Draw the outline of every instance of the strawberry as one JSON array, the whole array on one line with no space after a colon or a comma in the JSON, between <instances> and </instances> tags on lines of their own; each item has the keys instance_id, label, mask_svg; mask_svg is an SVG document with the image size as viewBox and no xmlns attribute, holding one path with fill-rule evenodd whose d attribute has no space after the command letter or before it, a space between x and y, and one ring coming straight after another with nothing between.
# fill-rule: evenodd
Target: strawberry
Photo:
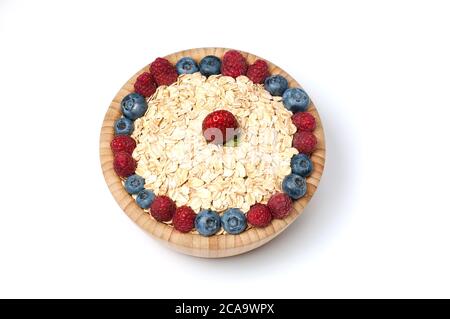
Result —
<instances>
[{"instance_id":1,"label":"strawberry","mask_svg":"<svg viewBox=\"0 0 450 319\"><path fill-rule=\"evenodd\" d=\"M202 126L202 131L205 138L207 142L211 142L215 144L223 144L233 138L237 135L239 126L237 121L235 117L231 112L224 110L217 110L207 115L203 121Z\"/></svg>"}]
</instances>

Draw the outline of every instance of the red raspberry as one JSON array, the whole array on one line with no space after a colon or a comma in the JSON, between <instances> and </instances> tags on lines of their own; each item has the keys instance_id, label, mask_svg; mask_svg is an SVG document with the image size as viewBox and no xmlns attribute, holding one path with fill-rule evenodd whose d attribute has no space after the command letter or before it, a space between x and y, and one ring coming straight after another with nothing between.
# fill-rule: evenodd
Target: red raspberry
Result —
<instances>
[{"instance_id":1,"label":"red raspberry","mask_svg":"<svg viewBox=\"0 0 450 319\"><path fill-rule=\"evenodd\" d=\"M271 222L272 218L271 212L267 206L263 204L257 203L251 207L247 214L247 221L252 225L256 227L265 227Z\"/></svg>"},{"instance_id":2,"label":"red raspberry","mask_svg":"<svg viewBox=\"0 0 450 319\"><path fill-rule=\"evenodd\" d=\"M134 85L135 92L140 94L144 96L145 97L149 97L154 94L157 88L157 85L152 75L148 72L145 72L138 76Z\"/></svg>"},{"instance_id":3,"label":"red raspberry","mask_svg":"<svg viewBox=\"0 0 450 319\"><path fill-rule=\"evenodd\" d=\"M224 110L217 110L207 115L203 121L202 126L202 131L205 138L208 142L212 142L215 144L222 144L231 139L237 134L238 123L236 119L232 113L228 111ZM219 133L217 130L220 130L220 135Z\"/></svg>"},{"instance_id":4,"label":"red raspberry","mask_svg":"<svg viewBox=\"0 0 450 319\"><path fill-rule=\"evenodd\" d=\"M178 75L176 69L167 59L162 58L158 58L150 64L150 73L156 81L159 86L164 85L169 85L177 81Z\"/></svg>"},{"instance_id":5,"label":"red raspberry","mask_svg":"<svg viewBox=\"0 0 450 319\"><path fill-rule=\"evenodd\" d=\"M284 193L277 193L273 195L272 195L267 204L268 207L271 213L273 218L280 219L282 219L288 215L292 207L292 201L290 197L286 194Z\"/></svg>"},{"instance_id":6,"label":"red raspberry","mask_svg":"<svg viewBox=\"0 0 450 319\"><path fill-rule=\"evenodd\" d=\"M246 60L241 53L235 50L230 50L225 53L222 60L221 71L222 75L234 77L235 78L241 75L245 75L247 70L247 64Z\"/></svg>"},{"instance_id":7,"label":"red raspberry","mask_svg":"<svg viewBox=\"0 0 450 319\"><path fill-rule=\"evenodd\" d=\"M176 206L172 199L167 196L162 195L160 196L156 196L150 207L150 212L153 217L158 221L166 221L166 222L171 220L176 209Z\"/></svg>"},{"instance_id":8,"label":"red raspberry","mask_svg":"<svg viewBox=\"0 0 450 319\"><path fill-rule=\"evenodd\" d=\"M265 79L269 76L268 66L266 62L262 60L256 60L253 64L248 67L247 76L250 80L257 84L259 84L263 83Z\"/></svg>"},{"instance_id":9,"label":"red raspberry","mask_svg":"<svg viewBox=\"0 0 450 319\"><path fill-rule=\"evenodd\" d=\"M123 151L117 153L114 158L113 165L115 171L118 176L123 177L127 177L133 175L137 166L137 164L133 157L128 153Z\"/></svg>"},{"instance_id":10,"label":"red raspberry","mask_svg":"<svg viewBox=\"0 0 450 319\"><path fill-rule=\"evenodd\" d=\"M299 131L306 131L313 132L316 127L316 121L314 117L314 116L307 112L298 112L291 117L292 121Z\"/></svg>"},{"instance_id":11,"label":"red raspberry","mask_svg":"<svg viewBox=\"0 0 450 319\"><path fill-rule=\"evenodd\" d=\"M190 231L194 228L194 221L196 217L196 214L190 207L186 206L182 206L177 208L174 214L172 223L175 229L181 232L186 233Z\"/></svg>"},{"instance_id":12,"label":"red raspberry","mask_svg":"<svg viewBox=\"0 0 450 319\"><path fill-rule=\"evenodd\" d=\"M110 144L113 154L115 154L123 151L131 155L134 150L136 147L136 143L134 139L129 136L125 135L118 135L113 138L113 139Z\"/></svg>"},{"instance_id":13,"label":"red raspberry","mask_svg":"<svg viewBox=\"0 0 450 319\"><path fill-rule=\"evenodd\" d=\"M303 131L299 131L294 134L293 141L293 147L294 147L301 153L310 154L315 148L317 144L317 140L314 134L310 132Z\"/></svg>"}]
</instances>

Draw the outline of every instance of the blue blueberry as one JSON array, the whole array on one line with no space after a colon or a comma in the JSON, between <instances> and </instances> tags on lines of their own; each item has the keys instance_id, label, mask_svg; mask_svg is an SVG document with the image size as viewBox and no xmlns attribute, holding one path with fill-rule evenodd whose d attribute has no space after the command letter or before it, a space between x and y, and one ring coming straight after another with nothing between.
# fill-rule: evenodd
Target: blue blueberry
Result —
<instances>
[{"instance_id":1,"label":"blue blueberry","mask_svg":"<svg viewBox=\"0 0 450 319\"><path fill-rule=\"evenodd\" d=\"M114 130L116 135L130 135L133 133L134 129L134 123L130 119L123 117L122 117L115 121L114 126Z\"/></svg>"},{"instance_id":2,"label":"blue blueberry","mask_svg":"<svg viewBox=\"0 0 450 319\"><path fill-rule=\"evenodd\" d=\"M272 75L274 76L267 77L264 82L264 86L265 88L271 95L276 96L282 96L285 91L288 87L288 81L283 76L279 75Z\"/></svg>"},{"instance_id":3,"label":"blue blueberry","mask_svg":"<svg viewBox=\"0 0 450 319\"><path fill-rule=\"evenodd\" d=\"M180 74L191 74L199 71L198 65L197 64L192 58L188 57L182 57L176 64L177 73Z\"/></svg>"},{"instance_id":4,"label":"blue blueberry","mask_svg":"<svg viewBox=\"0 0 450 319\"><path fill-rule=\"evenodd\" d=\"M146 101L144 97L137 93L130 93L122 99L121 103L121 107L123 115L131 120L134 120L144 115L147 110L148 106Z\"/></svg>"},{"instance_id":5,"label":"blue blueberry","mask_svg":"<svg viewBox=\"0 0 450 319\"><path fill-rule=\"evenodd\" d=\"M207 56L206 56L200 61L199 66L200 71L202 75L207 76L220 74L221 66L221 61L218 57L211 55Z\"/></svg>"},{"instance_id":6,"label":"blue blueberry","mask_svg":"<svg viewBox=\"0 0 450 319\"><path fill-rule=\"evenodd\" d=\"M128 177L125 182L125 188L129 194L136 194L143 190L144 188L145 183L145 179L142 177L136 174L135 174Z\"/></svg>"},{"instance_id":7,"label":"blue blueberry","mask_svg":"<svg viewBox=\"0 0 450 319\"><path fill-rule=\"evenodd\" d=\"M145 209L149 208L155 198L155 194L150 190L144 189L139 192L136 197L136 202L141 208Z\"/></svg>"},{"instance_id":8,"label":"blue blueberry","mask_svg":"<svg viewBox=\"0 0 450 319\"><path fill-rule=\"evenodd\" d=\"M295 154L291 159L291 165L292 173L299 175L303 177L306 177L310 175L313 169L313 165L312 162L309 157L305 154Z\"/></svg>"},{"instance_id":9,"label":"blue blueberry","mask_svg":"<svg viewBox=\"0 0 450 319\"><path fill-rule=\"evenodd\" d=\"M302 112L306 111L310 102L309 98L305 91L299 88L289 88L284 92L282 97L284 106L290 111L294 113L298 112Z\"/></svg>"},{"instance_id":10,"label":"blue blueberry","mask_svg":"<svg viewBox=\"0 0 450 319\"><path fill-rule=\"evenodd\" d=\"M220 217L216 212L209 210L201 210L197 215L195 219L195 228L201 235L205 236L209 236L213 235L219 231L221 227L221 221Z\"/></svg>"},{"instance_id":11,"label":"blue blueberry","mask_svg":"<svg viewBox=\"0 0 450 319\"><path fill-rule=\"evenodd\" d=\"M306 194L307 187L305 178L299 175L295 174L291 174L286 176L282 182L282 186L283 192L287 194L289 196L294 199L298 199L302 197Z\"/></svg>"},{"instance_id":12,"label":"blue blueberry","mask_svg":"<svg viewBox=\"0 0 450 319\"><path fill-rule=\"evenodd\" d=\"M227 233L235 235L240 233L244 231L247 227L247 223L246 218L242 211L236 208L233 208L226 210L223 214L221 218L223 228Z\"/></svg>"}]
</instances>

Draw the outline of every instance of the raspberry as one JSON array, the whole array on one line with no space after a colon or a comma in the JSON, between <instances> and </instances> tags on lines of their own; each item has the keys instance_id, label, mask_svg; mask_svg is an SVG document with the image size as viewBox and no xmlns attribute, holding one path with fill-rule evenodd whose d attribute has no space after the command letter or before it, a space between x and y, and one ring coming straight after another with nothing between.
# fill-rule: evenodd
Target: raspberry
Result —
<instances>
[{"instance_id":1,"label":"raspberry","mask_svg":"<svg viewBox=\"0 0 450 319\"><path fill-rule=\"evenodd\" d=\"M277 193L273 195L272 195L267 204L268 207L271 213L273 218L280 219L286 217L289 213L292 207L292 201L290 197L286 194L284 193Z\"/></svg>"},{"instance_id":2,"label":"raspberry","mask_svg":"<svg viewBox=\"0 0 450 319\"><path fill-rule=\"evenodd\" d=\"M169 85L177 81L178 75L176 69L167 59L162 58L158 58L150 64L150 73L156 81L158 86L165 85Z\"/></svg>"},{"instance_id":3,"label":"raspberry","mask_svg":"<svg viewBox=\"0 0 450 319\"><path fill-rule=\"evenodd\" d=\"M247 219L250 224L256 227L265 227L271 222L272 218L271 212L267 206L263 204L257 203L251 207L247 214Z\"/></svg>"},{"instance_id":4,"label":"raspberry","mask_svg":"<svg viewBox=\"0 0 450 319\"><path fill-rule=\"evenodd\" d=\"M137 164L133 157L128 153L123 151L117 153L114 158L113 165L115 171L118 176L123 177L127 177L133 175L137 166Z\"/></svg>"},{"instance_id":5,"label":"raspberry","mask_svg":"<svg viewBox=\"0 0 450 319\"><path fill-rule=\"evenodd\" d=\"M235 78L241 75L245 75L247 70L247 64L246 60L241 53L235 50L230 50L224 54L222 61L221 71L222 75L234 77Z\"/></svg>"},{"instance_id":6,"label":"raspberry","mask_svg":"<svg viewBox=\"0 0 450 319\"><path fill-rule=\"evenodd\" d=\"M110 144L113 154L116 154L123 151L131 155L133 151L136 147L136 143L134 139L129 136L125 135L118 135L113 138L113 139Z\"/></svg>"},{"instance_id":7,"label":"raspberry","mask_svg":"<svg viewBox=\"0 0 450 319\"><path fill-rule=\"evenodd\" d=\"M269 76L268 67L267 63L265 61L261 60L256 60L253 64L248 67L247 76L250 80L257 84L259 84L263 83L265 79Z\"/></svg>"},{"instance_id":8,"label":"raspberry","mask_svg":"<svg viewBox=\"0 0 450 319\"><path fill-rule=\"evenodd\" d=\"M293 115L291 119L292 119L293 124L296 126L299 131L306 131L313 132L316 127L316 121L314 117L314 116L307 112L298 112Z\"/></svg>"},{"instance_id":9,"label":"raspberry","mask_svg":"<svg viewBox=\"0 0 450 319\"><path fill-rule=\"evenodd\" d=\"M314 134L310 132L303 131L299 131L294 134L292 145L301 153L310 154L315 148L317 144L317 140Z\"/></svg>"},{"instance_id":10,"label":"raspberry","mask_svg":"<svg viewBox=\"0 0 450 319\"><path fill-rule=\"evenodd\" d=\"M186 206L182 206L177 208L174 214L172 223L175 229L181 232L186 233L190 231L194 228L194 221L197 215L195 213L190 207Z\"/></svg>"},{"instance_id":11,"label":"raspberry","mask_svg":"<svg viewBox=\"0 0 450 319\"><path fill-rule=\"evenodd\" d=\"M153 77L150 73L146 72L145 72L138 76L134 85L135 92L142 95L146 97L149 97L154 94L157 88L157 85Z\"/></svg>"},{"instance_id":12,"label":"raspberry","mask_svg":"<svg viewBox=\"0 0 450 319\"><path fill-rule=\"evenodd\" d=\"M171 220L176 209L176 206L174 202L167 196L161 195L163 196L157 196L154 200L150 206L150 212L153 217L158 221L166 221L166 222Z\"/></svg>"}]
</instances>

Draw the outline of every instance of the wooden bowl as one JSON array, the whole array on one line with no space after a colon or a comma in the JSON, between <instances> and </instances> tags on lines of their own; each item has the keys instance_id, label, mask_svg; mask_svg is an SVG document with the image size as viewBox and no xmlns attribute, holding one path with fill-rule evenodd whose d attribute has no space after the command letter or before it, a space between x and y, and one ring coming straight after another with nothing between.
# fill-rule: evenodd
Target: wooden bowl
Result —
<instances>
[{"instance_id":1,"label":"wooden bowl","mask_svg":"<svg viewBox=\"0 0 450 319\"><path fill-rule=\"evenodd\" d=\"M238 235L223 234L207 237L190 233L184 234L177 231L171 226L158 222L136 204L134 199L125 190L120 179L113 170L113 155L110 149L110 143L114 136L113 123L121 116L120 103L124 96L134 91L133 86L137 76L148 69L148 64L127 81L114 98L109 107L104 118L100 136L100 157L103 173L107 184L116 201L127 215L145 231L177 251L190 255L209 258L227 257L244 253L254 249L268 242L287 228L302 212L316 190L324 168L325 156L325 144L323 127L318 113L312 101L308 110L314 115L317 121L317 127L314 133L318 141L317 148L311 156L314 166L313 174L307 178L307 195L294 203L292 212L283 220L273 220L270 225L264 228L251 228ZM174 64L183 56L189 56L198 62L206 55L215 55L221 58L228 49L222 48L197 48L174 53L164 57ZM268 62L271 74L280 74L288 80L290 87L301 87L290 75L280 68L266 60ZM249 63L253 63L259 57L252 54L241 51Z\"/></svg>"}]
</instances>

